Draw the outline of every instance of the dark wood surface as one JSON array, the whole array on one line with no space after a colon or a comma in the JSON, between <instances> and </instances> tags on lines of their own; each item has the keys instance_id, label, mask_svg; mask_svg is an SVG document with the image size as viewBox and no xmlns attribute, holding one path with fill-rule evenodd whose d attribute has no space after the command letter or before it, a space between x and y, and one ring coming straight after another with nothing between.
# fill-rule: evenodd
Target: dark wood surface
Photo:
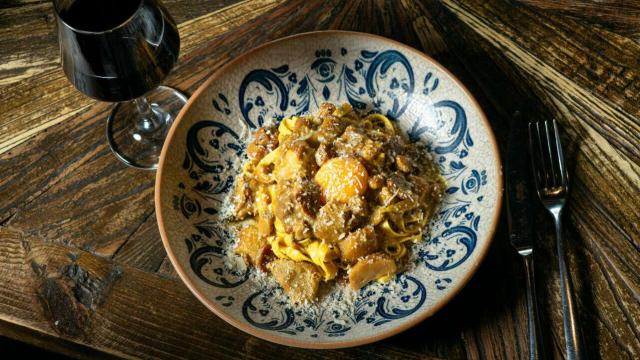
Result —
<instances>
[{"instance_id":1,"label":"dark wood surface","mask_svg":"<svg viewBox=\"0 0 640 360\"><path fill-rule=\"evenodd\" d=\"M402 334L371 345L332 351L309 351L275 345L244 334L217 318L195 299L176 276L160 242L153 206L154 173L127 168L110 153L103 133L110 104L95 102L76 91L66 80L60 67L52 9L49 1L11 0L0 3L0 260L0 335L80 358L168 358L253 359L272 358L325 359L528 358L522 263L507 241L504 215L488 257L467 287L438 314ZM529 119L556 117L562 125L572 176L570 207L565 219L571 274L576 287L580 318L590 355L599 359L640 359L640 2L615 0L586 1L412 0L389 1L165 0L166 5L179 23L182 42L180 63L166 82L190 94L224 62L266 41L296 33L320 29L348 29L379 34L411 45L438 59L470 88L487 114L504 153L506 135L517 111ZM537 208L538 239L536 250L537 283L547 353L550 358L563 358L563 342L555 248L548 218Z\"/></svg>"}]
</instances>

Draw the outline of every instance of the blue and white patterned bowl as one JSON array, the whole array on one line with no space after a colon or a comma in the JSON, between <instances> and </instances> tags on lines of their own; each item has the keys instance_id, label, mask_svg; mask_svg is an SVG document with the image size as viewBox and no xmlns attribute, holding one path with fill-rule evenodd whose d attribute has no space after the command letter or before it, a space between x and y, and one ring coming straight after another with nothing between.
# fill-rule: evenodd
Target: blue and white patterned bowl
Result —
<instances>
[{"instance_id":1,"label":"blue and white patterned bowl","mask_svg":"<svg viewBox=\"0 0 640 360\"><path fill-rule=\"evenodd\" d=\"M427 318L449 301L469 280L487 251L498 221L502 191L501 168L495 139L482 110L461 83L431 58L402 44L369 34L329 31L301 34L271 42L239 57L215 73L191 98L172 128L163 149L156 182L156 209L162 240L173 265L182 279L199 300L224 320L246 332L273 342L308 348L337 348L367 343L393 335ZM258 280L237 262L230 245L233 241L228 228L219 220L240 165L248 135L269 119L315 111L321 102L348 103L364 112L375 110L394 118L412 141L420 141L433 156L448 184L443 205L433 222L429 237L413 248L411 269L385 285L370 285L360 290L347 308L335 309L316 308L312 311L300 311L276 294L281 291L273 281ZM331 294L330 301L339 295Z\"/></svg>"}]
</instances>

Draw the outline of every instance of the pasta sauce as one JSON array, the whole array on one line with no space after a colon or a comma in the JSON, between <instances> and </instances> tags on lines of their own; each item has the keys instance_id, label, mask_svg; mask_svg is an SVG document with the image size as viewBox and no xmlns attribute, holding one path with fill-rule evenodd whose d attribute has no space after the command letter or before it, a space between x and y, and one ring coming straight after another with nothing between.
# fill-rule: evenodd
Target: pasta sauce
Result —
<instances>
[{"instance_id":1,"label":"pasta sauce","mask_svg":"<svg viewBox=\"0 0 640 360\"><path fill-rule=\"evenodd\" d=\"M317 114L284 118L279 125L260 128L247 148L248 158L236 183L233 200L235 221L243 221L236 250L248 263L272 273L293 302L315 301L320 283L346 277L351 288L358 289L373 280L385 281L398 272L412 242L421 241L430 221L441 201L445 187L437 167L417 144L410 143L393 122L383 115L375 113L361 118L349 105L322 104Z\"/></svg>"}]
</instances>

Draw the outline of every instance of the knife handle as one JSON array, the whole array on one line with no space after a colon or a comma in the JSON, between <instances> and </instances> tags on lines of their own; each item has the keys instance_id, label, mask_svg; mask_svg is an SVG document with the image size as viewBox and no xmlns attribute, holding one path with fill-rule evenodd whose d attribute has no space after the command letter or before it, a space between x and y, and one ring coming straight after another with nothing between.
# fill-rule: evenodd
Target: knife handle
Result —
<instances>
[{"instance_id":1,"label":"knife handle","mask_svg":"<svg viewBox=\"0 0 640 360\"><path fill-rule=\"evenodd\" d=\"M529 355L529 360L537 360L542 358L541 352L542 346L540 332L536 298L535 283L533 256L533 252L530 252L523 256L526 274L526 294L527 300L528 322Z\"/></svg>"}]
</instances>

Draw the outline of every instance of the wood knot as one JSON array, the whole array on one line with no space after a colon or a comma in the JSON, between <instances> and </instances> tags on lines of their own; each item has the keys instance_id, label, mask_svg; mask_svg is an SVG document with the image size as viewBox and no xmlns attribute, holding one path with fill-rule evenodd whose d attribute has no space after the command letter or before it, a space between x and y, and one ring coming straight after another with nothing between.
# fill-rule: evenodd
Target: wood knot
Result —
<instances>
[{"instance_id":1,"label":"wood knot","mask_svg":"<svg viewBox=\"0 0 640 360\"><path fill-rule=\"evenodd\" d=\"M105 300L109 293L115 281L121 277L123 271L119 266L103 262L97 262L90 258L85 258L81 255L67 253L66 258L67 264L50 261L46 264L41 264L32 259L31 268L40 280L37 290L37 297L42 306L45 317L50 321L55 331L62 335L76 338L84 335L89 326L92 315Z\"/></svg>"},{"instance_id":2,"label":"wood knot","mask_svg":"<svg viewBox=\"0 0 640 360\"><path fill-rule=\"evenodd\" d=\"M46 23L53 23L55 19L55 16L51 13L46 13L42 15L43 19Z\"/></svg>"},{"instance_id":3,"label":"wood knot","mask_svg":"<svg viewBox=\"0 0 640 360\"><path fill-rule=\"evenodd\" d=\"M103 278L93 278L88 271L77 264L77 262L64 267L62 271L62 275L73 283L73 291L76 299L88 309L95 310L98 305L102 304L114 281L120 277L122 273L121 269L116 266Z\"/></svg>"},{"instance_id":4,"label":"wood knot","mask_svg":"<svg viewBox=\"0 0 640 360\"><path fill-rule=\"evenodd\" d=\"M84 329L86 329L88 324L89 316L88 310L77 302L72 287L62 279L45 278L37 291L38 296L45 313L51 322L55 330L62 335L73 337L77 337L84 334Z\"/></svg>"}]
</instances>

